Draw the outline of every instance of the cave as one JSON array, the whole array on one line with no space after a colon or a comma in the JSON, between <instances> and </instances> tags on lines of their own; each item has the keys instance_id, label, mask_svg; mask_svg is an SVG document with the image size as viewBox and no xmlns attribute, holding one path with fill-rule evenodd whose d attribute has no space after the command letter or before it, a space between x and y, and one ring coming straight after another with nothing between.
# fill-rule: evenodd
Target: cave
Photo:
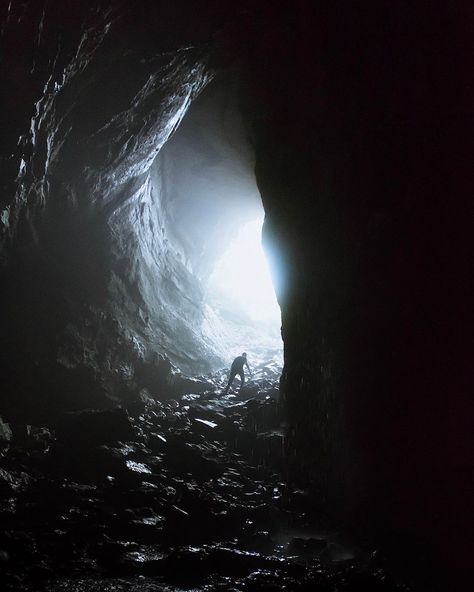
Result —
<instances>
[{"instance_id":1,"label":"cave","mask_svg":"<svg viewBox=\"0 0 474 592\"><path fill-rule=\"evenodd\" d=\"M470 488L472 472L472 337L469 332L472 315L472 88L469 61L472 56L472 8L462 1L439 6L432 3L290 1L131 1L17 0L0 6L0 262L2 310L0 424L0 561L2 590L17 591L341 590L374 592L464 590L471 579ZM246 351L251 370L226 387L232 360Z\"/></svg>"}]
</instances>

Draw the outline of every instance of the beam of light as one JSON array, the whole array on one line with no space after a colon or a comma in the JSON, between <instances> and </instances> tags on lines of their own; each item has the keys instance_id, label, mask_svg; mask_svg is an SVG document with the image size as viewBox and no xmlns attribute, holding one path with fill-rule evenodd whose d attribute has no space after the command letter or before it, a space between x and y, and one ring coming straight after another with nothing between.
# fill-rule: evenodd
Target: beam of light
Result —
<instances>
[{"instance_id":1,"label":"beam of light","mask_svg":"<svg viewBox=\"0 0 474 592\"><path fill-rule=\"evenodd\" d=\"M227 306L243 312L253 321L263 322L270 324L280 326L281 314L276 298L267 260L262 245L261 236L263 216L244 225L218 263L209 280L208 288L214 291Z\"/></svg>"}]
</instances>

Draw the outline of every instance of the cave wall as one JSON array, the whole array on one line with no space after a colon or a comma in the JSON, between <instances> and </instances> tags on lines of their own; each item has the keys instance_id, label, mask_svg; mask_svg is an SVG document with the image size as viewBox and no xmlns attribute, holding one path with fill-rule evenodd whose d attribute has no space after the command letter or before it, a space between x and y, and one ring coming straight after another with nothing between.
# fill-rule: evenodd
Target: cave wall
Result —
<instances>
[{"instance_id":1,"label":"cave wall","mask_svg":"<svg viewBox=\"0 0 474 592\"><path fill-rule=\"evenodd\" d=\"M464 415L469 406L471 340L467 331L472 283L468 273L472 215L468 186L472 127L466 125L472 95L466 68L472 45L468 32L473 13L459 4L443 8L426 4L380 2L367 9L356 3L321 3L314 7L302 2L267 21L261 45L273 47L272 63L253 46L249 109L257 130L257 179L267 214L265 235L273 245L279 297L282 306L285 367L282 379L289 421L289 462L295 481L308 484L315 497L370 537L383 542L400 570L414 577L420 589L446 589L458 585L467 574L469 539L465 524L468 508L470 437ZM442 568L431 571L432 561Z\"/></svg>"},{"instance_id":2,"label":"cave wall","mask_svg":"<svg viewBox=\"0 0 474 592\"><path fill-rule=\"evenodd\" d=\"M221 247L230 239L231 220L218 208L199 234L195 223L205 222L205 206L185 222L186 196L178 200L171 190L186 170L185 158L178 168L172 144L167 153L159 151L176 130L193 102L216 73L209 60L208 38L220 22L219 11L210 6L203 7L201 27L184 19L176 33L170 32L169 23L180 16L184 6L158 7L144 1L139 8L120 2L106 2L96 7L69 2L27 2L2 8L3 84L1 99L5 133L2 137L2 199L1 209L2 303L7 316L1 342L5 384L0 411L18 422L35 416L42 421L53 410L99 405L128 396L140 388L138 369L149 364L169 369L156 354L163 355L184 372L204 373L223 364L223 350L208 319L201 282L203 260L208 267L219 252L201 254L219 233ZM201 146L201 159L226 161L226 141L217 146ZM225 95L213 113L216 129L226 112ZM17 98L15 89L24 89Z\"/></svg>"}]
</instances>

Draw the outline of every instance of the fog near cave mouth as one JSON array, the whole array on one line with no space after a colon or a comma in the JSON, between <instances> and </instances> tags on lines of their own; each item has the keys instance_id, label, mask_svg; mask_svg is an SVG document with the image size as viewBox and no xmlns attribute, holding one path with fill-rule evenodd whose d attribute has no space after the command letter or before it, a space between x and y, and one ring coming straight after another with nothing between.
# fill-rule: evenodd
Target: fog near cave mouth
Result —
<instances>
[{"instance_id":1,"label":"fog near cave mouth","mask_svg":"<svg viewBox=\"0 0 474 592\"><path fill-rule=\"evenodd\" d=\"M248 350L253 362L259 363L271 360L281 364L283 352L280 330L281 314L277 301L268 263L261 239L263 216L263 212L259 217L242 225L231 242L218 261L207 282L207 301L212 311L222 319L232 355L239 355L243 349Z\"/></svg>"},{"instance_id":2,"label":"fog near cave mouth","mask_svg":"<svg viewBox=\"0 0 474 592\"><path fill-rule=\"evenodd\" d=\"M215 291L217 299L231 307L244 310L253 322L264 322L270 326L280 321L280 311L276 298L268 265L261 241L262 218L258 218L242 226L234 240L218 262L209 280L209 287Z\"/></svg>"},{"instance_id":3,"label":"fog near cave mouth","mask_svg":"<svg viewBox=\"0 0 474 592\"><path fill-rule=\"evenodd\" d=\"M154 228L162 229L163 243L151 245L150 252L167 252L172 259L168 266L172 271L172 280L177 289L166 295L166 311L173 311L172 330L168 336L169 350L177 349L176 361L171 354L170 359L186 372L206 372L227 366L236 355L247 352L251 364L273 361L282 364L281 316L262 243L263 206L255 175L255 151L247 125L243 117L239 100L237 82L220 77L211 82L189 108L176 130L160 152L154 166L153 181L159 201L156 206L159 215ZM156 308L156 319L162 314L163 299ZM183 357L191 360L191 364L183 364ZM163 341L156 339L158 351ZM159 292L161 279L156 285ZM195 360L200 362L196 369Z\"/></svg>"}]
</instances>

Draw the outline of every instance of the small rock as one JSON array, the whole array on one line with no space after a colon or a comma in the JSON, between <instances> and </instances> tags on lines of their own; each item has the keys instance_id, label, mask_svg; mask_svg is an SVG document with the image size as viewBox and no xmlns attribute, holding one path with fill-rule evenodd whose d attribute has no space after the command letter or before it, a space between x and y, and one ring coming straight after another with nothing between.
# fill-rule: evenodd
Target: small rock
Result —
<instances>
[{"instance_id":1,"label":"small rock","mask_svg":"<svg viewBox=\"0 0 474 592\"><path fill-rule=\"evenodd\" d=\"M0 446L6 444L7 444L11 441L12 437L12 431L8 423L3 422L2 418L0 418Z\"/></svg>"},{"instance_id":2,"label":"small rock","mask_svg":"<svg viewBox=\"0 0 474 592\"><path fill-rule=\"evenodd\" d=\"M198 422L210 428L214 428L217 427L218 424L214 422L207 420L199 418L195 418L194 421Z\"/></svg>"},{"instance_id":3,"label":"small rock","mask_svg":"<svg viewBox=\"0 0 474 592\"><path fill-rule=\"evenodd\" d=\"M0 468L0 494L2 491L9 492L16 492L21 491L27 488L31 481L30 476L24 472L18 471L8 471L4 469Z\"/></svg>"}]
</instances>

